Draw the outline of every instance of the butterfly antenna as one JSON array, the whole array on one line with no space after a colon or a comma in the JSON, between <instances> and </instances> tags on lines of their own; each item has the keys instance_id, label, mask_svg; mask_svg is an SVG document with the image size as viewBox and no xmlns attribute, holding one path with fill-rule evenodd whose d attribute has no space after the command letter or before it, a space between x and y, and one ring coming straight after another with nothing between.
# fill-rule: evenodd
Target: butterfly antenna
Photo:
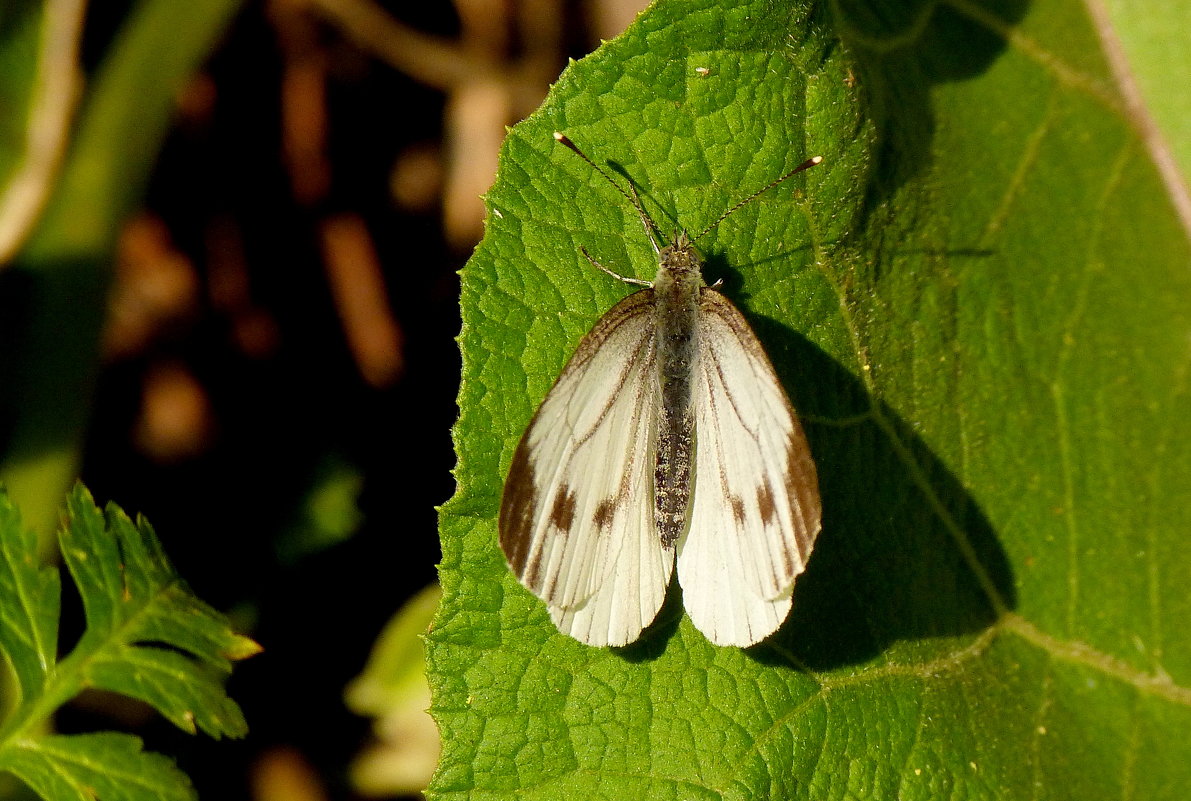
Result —
<instances>
[{"instance_id":1,"label":"butterfly antenna","mask_svg":"<svg viewBox=\"0 0 1191 801\"><path fill-rule=\"evenodd\" d=\"M797 174L818 164L822 161L822 156L815 156L805 161L789 172L783 175L732 206L717 219L691 240L693 243L720 224L724 220L739 209L749 203L760 195L770 190Z\"/></svg>"},{"instance_id":2,"label":"butterfly antenna","mask_svg":"<svg viewBox=\"0 0 1191 801\"><path fill-rule=\"evenodd\" d=\"M553 135L556 141L573 151L602 176L623 196L628 200L638 213L656 252L659 248L660 233L651 219L645 212L634 185L630 182L631 195L616 182L609 173L599 166L581 150L563 133L555 131Z\"/></svg>"}]
</instances>

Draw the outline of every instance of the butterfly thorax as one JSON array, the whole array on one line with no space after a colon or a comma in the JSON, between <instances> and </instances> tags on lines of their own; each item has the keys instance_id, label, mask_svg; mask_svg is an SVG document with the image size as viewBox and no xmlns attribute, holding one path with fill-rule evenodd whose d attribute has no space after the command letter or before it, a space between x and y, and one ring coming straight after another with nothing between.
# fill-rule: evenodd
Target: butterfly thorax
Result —
<instances>
[{"instance_id":1,"label":"butterfly thorax","mask_svg":"<svg viewBox=\"0 0 1191 801\"><path fill-rule=\"evenodd\" d=\"M697 356L697 328L700 292L704 284L701 272L702 262L683 232L674 243L662 249L659 255L659 269L653 284L655 307L655 335L658 377L662 404L660 423L658 428L654 487L659 537L665 547L672 547L685 530L689 502L692 447L694 436L691 403L692 372Z\"/></svg>"}]
</instances>

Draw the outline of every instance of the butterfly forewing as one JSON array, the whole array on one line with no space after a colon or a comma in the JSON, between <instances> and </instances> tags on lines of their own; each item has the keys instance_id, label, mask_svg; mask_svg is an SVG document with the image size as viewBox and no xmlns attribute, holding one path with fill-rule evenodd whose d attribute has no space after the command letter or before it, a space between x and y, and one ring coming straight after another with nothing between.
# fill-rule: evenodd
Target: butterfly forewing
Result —
<instances>
[{"instance_id":1,"label":"butterfly forewing","mask_svg":"<svg viewBox=\"0 0 1191 801\"><path fill-rule=\"evenodd\" d=\"M523 584L545 601L557 628L591 645L622 645L635 640L656 615L662 603L673 566L673 549L664 549L658 537L653 502L654 442L660 405L656 375L652 292L646 290L627 297L609 311L583 340L535 416L514 455L501 506L499 540L509 562Z\"/></svg>"},{"instance_id":2,"label":"butterfly forewing","mask_svg":"<svg viewBox=\"0 0 1191 801\"><path fill-rule=\"evenodd\" d=\"M793 580L802 572L820 526L820 507L815 470L803 432L767 357L741 313L713 289L702 290L692 404L695 411L695 481L688 533L678 546L678 571L686 609L696 627L715 644L745 646L756 643L777 629L790 611Z\"/></svg>"}]
</instances>

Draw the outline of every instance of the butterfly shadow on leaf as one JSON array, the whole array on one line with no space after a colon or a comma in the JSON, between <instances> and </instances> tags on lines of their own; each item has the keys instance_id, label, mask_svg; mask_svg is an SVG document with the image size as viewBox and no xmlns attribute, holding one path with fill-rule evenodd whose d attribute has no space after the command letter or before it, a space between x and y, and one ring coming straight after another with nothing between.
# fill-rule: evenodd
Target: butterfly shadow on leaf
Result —
<instances>
[{"instance_id":1,"label":"butterfly shadow on leaf","mask_svg":"<svg viewBox=\"0 0 1191 801\"><path fill-rule=\"evenodd\" d=\"M657 616L636 641L625 646L611 649L628 663L648 663L662 656L670 641L676 634L684 613L681 591L676 576L672 576L667 589L665 600Z\"/></svg>"},{"instance_id":2,"label":"butterfly shadow on leaf","mask_svg":"<svg viewBox=\"0 0 1191 801\"><path fill-rule=\"evenodd\" d=\"M783 324L749 315L801 417L816 461L823 506L823 527L805 572L795 582L791 615L775 634L748 652L761 662L797 665L817 672L873 660L897 641L979 634L1016 605L1013 576L1007 557L991 525L962 484L892 408L871 398L861 382L816 346Z\"/></svg>"}]
</instances>

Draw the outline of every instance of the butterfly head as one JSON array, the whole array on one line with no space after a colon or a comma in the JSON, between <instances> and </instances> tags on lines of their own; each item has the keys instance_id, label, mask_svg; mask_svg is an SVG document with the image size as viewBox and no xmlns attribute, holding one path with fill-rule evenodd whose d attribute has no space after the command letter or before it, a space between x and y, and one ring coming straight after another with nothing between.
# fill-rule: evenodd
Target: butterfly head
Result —
<instances>
[{"instance_id":1,"label":"butterfly head","mask_svg":"<svg viewBox=\"0 0 1191 801\"><path fill-rule=\"evenodd\" d=\"M667 271L673 275L689 273L701 275L703 262L686 230L680 232L672 242L661 249L658 254L660 270Z\"/></svg>"}]
</instances>

